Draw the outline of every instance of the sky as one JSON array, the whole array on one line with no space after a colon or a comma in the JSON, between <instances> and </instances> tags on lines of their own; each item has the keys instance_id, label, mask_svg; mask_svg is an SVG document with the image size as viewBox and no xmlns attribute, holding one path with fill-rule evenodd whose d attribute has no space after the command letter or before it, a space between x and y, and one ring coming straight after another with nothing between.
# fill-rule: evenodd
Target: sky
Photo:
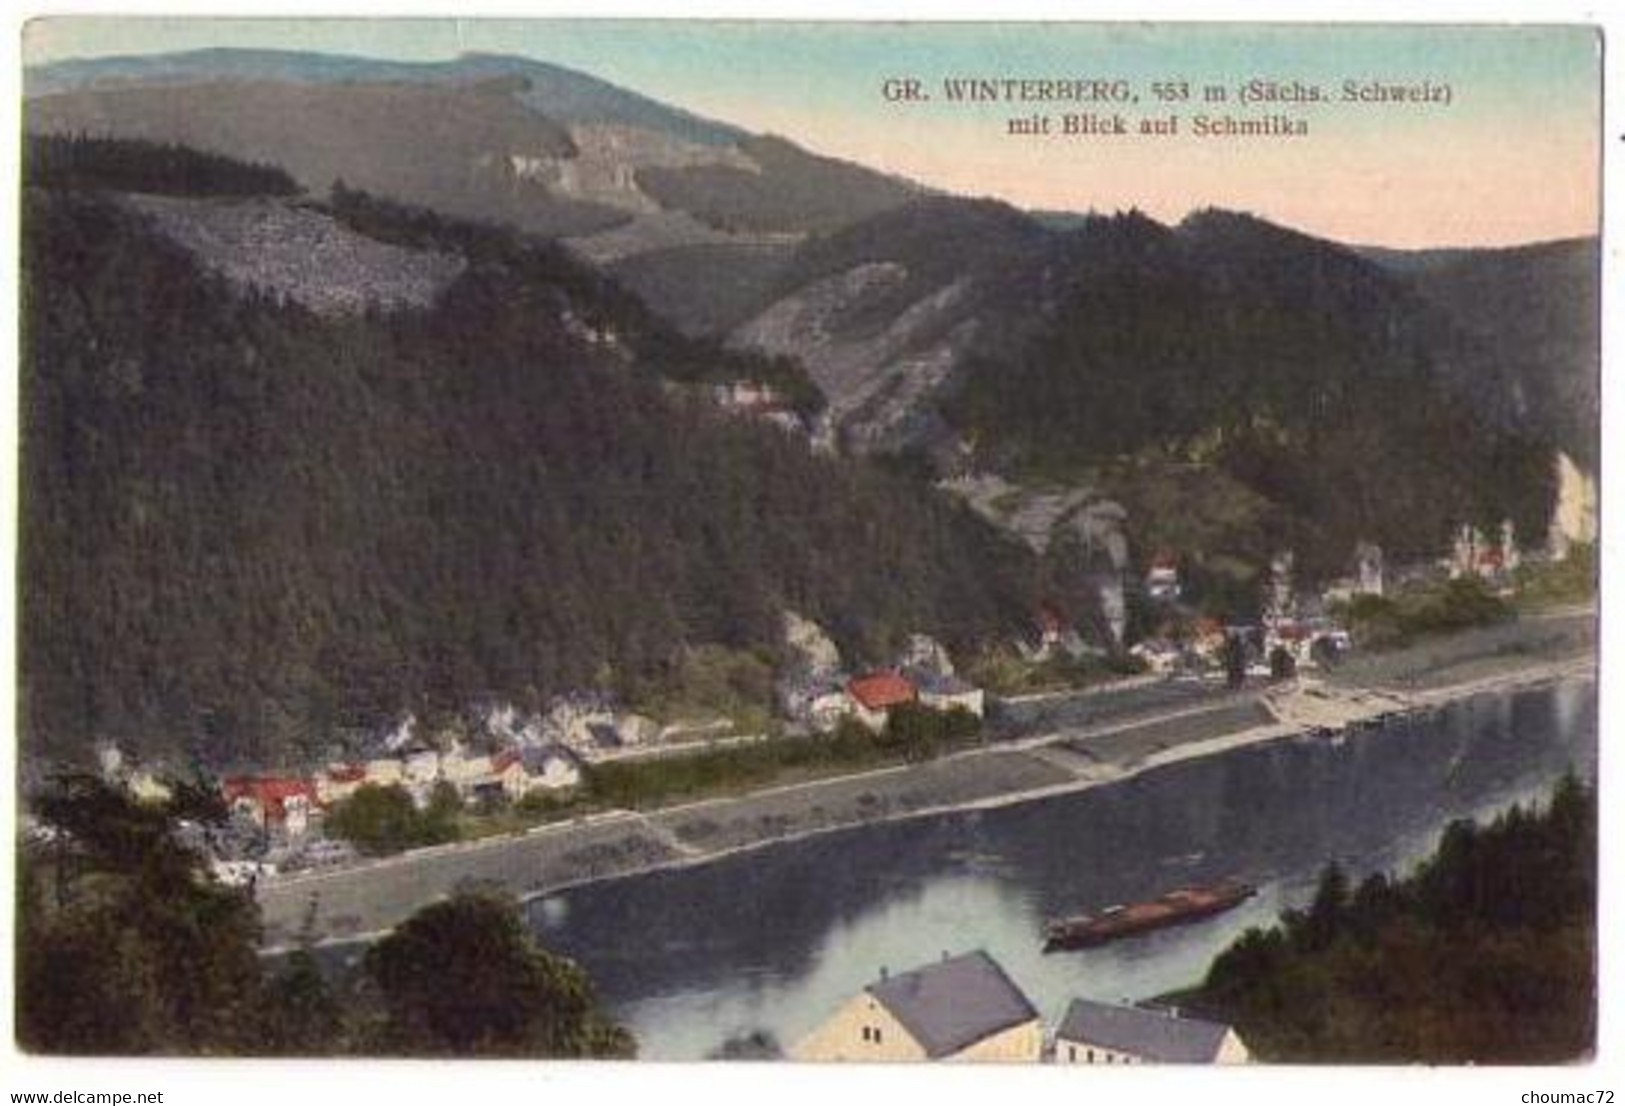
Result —
<instances>
[{"instance_id":1,"label":"sky","mask_svg":"<svg viewBox=\"0 0 1625 1106\"><path fill-rule=\"evenodd\" d=\"M1029 23L858 23L540 20L58 18L30 23L25 44L27 62L225 46L303 49L408 60L444 60L465 51L514 53L582 70L673 105L958 193L995 196L1028 208L1113 211L1137 208L1168 222L1208 205L1242 210L1340 241L1405 247L1499 245L1596 233L1599 215L1600 39L1584 27ZM1122 80L1139 104L949 104L941 82L958 77ZM1243 105L1234 101L1238 86L1253 79L1314 85L1338 96L1345 81L1448 85L1450 104ZM1036 111L1050 115L1123 113L1130 125L1177 110L1181 131L1172 137L1083 138L1008 134L1008 118ZM1303 119L1310 133L1298 138L1200 137L1191 132L1196 115L1258 119L1273 113ZM1157 106L1154 83L1224 86L1231 102ZM914 77L932 100L909 103L886 99L886 81Z\"/></svg>"}]
</instances>

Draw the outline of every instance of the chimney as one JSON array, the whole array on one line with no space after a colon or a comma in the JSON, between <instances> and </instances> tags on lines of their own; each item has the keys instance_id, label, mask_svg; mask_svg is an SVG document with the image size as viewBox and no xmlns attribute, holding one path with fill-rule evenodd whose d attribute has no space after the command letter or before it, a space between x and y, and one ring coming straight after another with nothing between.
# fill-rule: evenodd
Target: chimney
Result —
<instances>
[{"instance_id":1,"label":"chimney","mask_svg":"<svg viewBox=\"0 0 1625 1106\"><path fill-rule=\"evenodd\" d=\"M948 950L944 949L941 952L941 961L945 962L950 959L950 954Z\"/></svg>"},{"instance_id":2,"label":"chimney","mask_svg":"<svg viewBox=\"0 0 1625 1106\"><path fill-rule=\"evenodd\" d=\"M881 965L879 971L879 977L881 981L886 981L889 977L889 971L886 965Z\"/></svg>"}]
</instances>

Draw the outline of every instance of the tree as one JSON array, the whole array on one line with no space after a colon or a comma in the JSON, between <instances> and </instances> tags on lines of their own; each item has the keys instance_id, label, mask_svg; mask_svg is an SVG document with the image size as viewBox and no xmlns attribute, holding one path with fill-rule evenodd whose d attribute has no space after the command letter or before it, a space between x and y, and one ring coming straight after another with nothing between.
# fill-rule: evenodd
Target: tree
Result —
<instances>
[{"instance_id":1,"label":"tree","mask_svg":"<svg viewBox=\"0 0 1625 1106\"><path fill-rule=\"evenodd\" d=\"M360 851L369 855L386 855L422 845L443 843L455 839L458 831L454 818L461 805L452 789L449 800L445 790L437 786L428 809L420 813L408 791L400 785L383 786L368 784L360 787L348 798L336 804L328 816L327 825L329 832L350 842Z\"/></svg>"},{"instance_id":2,"label":"tree","mask_svg":"<svg viewBox=\"0 0 1625 1106\"><path fill-rule=\"evenodd\" d=\"M1246 646L1239 634L1229 634L1226 639L1222 652L1222 658L1225 668L1227 684L1231 689L1238 689L1244 685L1246 679L1247 659Z\"/></svg>"},{"instance_id":3,"label":"tree","mask_svg":"<svg viewBox=\"0 0 1625 1106\"><path fill-rule=\"evenodd\" d=\"M1272 1060L1329 1062L1550 1063L1587 1056L1596 1043L1596 855L1595 792L1572 777L1560 782L1545 810L1514 806L1487 823L1452 822L1431 858L1403 879L1372 875L1351 892L1348 876L1335 863L1325 868L1308 908L1284 911L1278 926L1250 931L1214 961L1204 985L1185 999L1191 1008L1234 1025L1258 1056Z\"/></svg>"},{"instance_id":4,"label":"tree","mask_svg":"<svg viewBox=\"0 0 1625 1106\"><path fill-rule=\"evenodd\" d=\"M1307 914L1302 916L1302 924L1297 935L1302 948L1312 951L1327 949L1337 938L1350 897L1349 878L1341 865L1333 861L1322 870L1315 895Z\"/></svg>"},{"instance_id":5,"label":"tree","mask_svg":"<svg viewBox=\"0 0 1625 1106\"><path fill-rule=\"evenodd\" d=\"M385 1017L377 1044L384 1051L416 1055L594 1057L630 1057L636 1048L630 1034L600 1013L587 976L572 962L539 948L525 927L516 902L481 893L464 893L422 909L368 951L363 968L381 997Z\"/></svg>"},{"instance_id":6,"label":"tree","mask_svg":"<svg viewBox=\"0 0 1625 1106\"><path fill-rule=\"evenodd\" d=\"M448 781L442 780L436 783L430 794L430 799L420 819L416 834L416 843L424 845L445 843L456 840L459 834L457 820L465 805L455 786Z\"/></svg>"},{"instance_id":7,"label":"tree","mask_svg":"<svg viewBox=\"0 0 1625 1106\"><path fill-rule=\"evenodd\" d=\"M28 865L31 878L43 878L43 869L54 867L58 895L20 894L17 1003L18 1040L25 1048L46 1053L93 1054L185 1053L202 1054L252 1051L257 1037L253 1019L260 997L258 909L245 891L220 885L205 870L202 857L176 839L174 813L165 806L147 806L93 776L67 775L34 806L56 833L60 848Z\"/></svg>"},{"instance_id":8,"label":"tree","mask_svg":"<svg viewBox=\"0 0 1625 1106\"><path fill-rule=\"evenodd\" d=\"M1296 674L1296 660L1292 653L1283 646L1277 645L1271 650L1269 660L1270 665L1271 679L1275 681L1282 681L1292 679Z\"/></svg>"},{"instance_id":9,"label":"tree","mask_svg":"<svg viewBox=\"0 0 1625 1106\"><path fill-rule=\"evenodd\" d=\"M779 1038L770 1030L758 1028L746 1033L737 1034L728 1038L707 1054L707 1060L750 1061L781 1060L787 1058Z\"/></svg>"},{"instance_id":10,"label":"tree","mask_svg":"<svg viewBox=\"0 0 1625 1106\"><path fill-rule=\"evenodd\" d=\"M891 709L879 738L879 745L900 752L909 760L920 761L934 757L943 746L968 741L980 732L981 720L969 710L957 706L945 711L916 703L903 703Z\"/></svg>"},{"instance_id":11,"label":"tree","mask_svg":"<svg viewBox=\"0 0 1625 1106\"><path fill-rule=\"evenodd\" d=\"M884 746L902 753L905 758L912 761L926 760L935 755L937 742L941 739L941 721L937 711L916 703L903 703L891 708L880 735L880 743Z\"/></svg>"},{"instance_id":12,"label":"tree","mask_svg":"<svg viewBox=\"0 0 1625 1106\"><path fill-rule=\"evenodd\" d=\"M261 1050L272 1055L307 1056L330 1055L340 1051L344 1036L344 1008L324 977L315 956L309 949L301 948L290 954L284 966L267 984L262 1016Z\"/></svg>"},{"instance_id":13,"label":"tree","mask_svg":"<svg viewBox=\"0 0 1625 1106\"><path fill-rule=\"evenodd\" d=\"M1341 651L1333 638L1329 636L1321 636L1314 639L1311 645L1310 651L1311 657L1316 665L1323 670L1333 669L1341 660Z\"/></svg>"}]
</instances>

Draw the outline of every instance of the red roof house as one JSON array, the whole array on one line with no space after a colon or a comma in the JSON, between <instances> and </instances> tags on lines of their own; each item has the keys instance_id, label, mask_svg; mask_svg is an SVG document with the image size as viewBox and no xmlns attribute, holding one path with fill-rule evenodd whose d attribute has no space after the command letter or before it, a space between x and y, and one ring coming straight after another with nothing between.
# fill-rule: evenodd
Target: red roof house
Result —
<instances>
[{"instance_id":1,"label":"red roof house","mask_svg":"<svg viewBox=\"0 0 1625 1106\"><path fill-rule=\"evenodd\" d=\"M853 679L848 686L848 692L863 710L872 714L883 713L898 705L916 701L918 691L911 682L895 672L886 671L874 673Z\"/></svg>"},{"instance_id":2,"label":"red roof house","mask_svg":"<svg viewBox=\"0 0 1625 1106\"><path fill-rule=\"evenodd\" d=\"M291 814L296 822L302 825L306 814L317 804L316 786L311 781L292 777L231 777L224 781L222 789L226 802L233 807L243 806L249 808L255 817L268 824L280 824L288 822Z\"/></svg>"}]
</instances>

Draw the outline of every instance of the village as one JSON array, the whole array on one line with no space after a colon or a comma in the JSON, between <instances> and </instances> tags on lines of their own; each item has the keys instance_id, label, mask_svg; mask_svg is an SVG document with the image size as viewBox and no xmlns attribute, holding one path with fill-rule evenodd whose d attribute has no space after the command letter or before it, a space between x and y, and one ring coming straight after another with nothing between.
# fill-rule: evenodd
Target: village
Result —
<instances>
[{"instance_id":1,"label":"village","mask_svg":"<svg viewBox=\"0 0 1625 1106\"><path fill-rule=\"evenodd\" d=\"M662 723L604 693L579 690L554 697L541 712L527 714L508 703L487 703L467 711L457 727L432 730L407 713L386 730L351 742L343 754L305 772L236 772L218 780L219 794L231 815L226 827L201 841L220 879L249 886L287 874L352 864L380 850L349 838L333 817L360 794L385 792L424 817L471 818L518 811L518 827L591 812L580 800L594 769L707 755L771 743L800 742L844 728L878 739L901 709L936 720L960 719L956 733L988 741L982 726L1024 699L979 686L957 667L944 646L926 634L912 634L891 664L880 668L848 667L834 641L814 622L788 610L783 617L785 657L773 689L775 717L758 732L745 732L727 716ZM1510 522L1492 537L1463 526L1447 558L1398 570L1384 566L1382 549L1364 542L1353 551L1349 574L1311 592L1295 587L1291 552L1280 553L1270 564L1262 618L1257 623L1227 624L1186 603L1179 555L1167 550L1153 555L1140 586L1155 617L1149 635L1126 649L1129 671L1094 687L1061 688L1061 693L1084 697L1105 688L1186 681L1238 687L1249 678L1278 682L1337 665L1356 645L1348 615L1359 603L1444 581L1471 579L1498 596L1512 597L1523 559ZM1011 644L1022 663L1036 668L1100 657L1105 652L1055 609L1038 610L1030 634ZM100 750L102 773L144 799L163 799L168 785L109 744ZM1566 558L1574 542L1555 530L1552 548L1537 556L1554 563ZM401 840L383 852L455 840L460 834ZM1573 527L1575 541L1587 538L1594 514ZM1006 725L997 738L1020 737Z\"/></svg>"}]
</instances>

